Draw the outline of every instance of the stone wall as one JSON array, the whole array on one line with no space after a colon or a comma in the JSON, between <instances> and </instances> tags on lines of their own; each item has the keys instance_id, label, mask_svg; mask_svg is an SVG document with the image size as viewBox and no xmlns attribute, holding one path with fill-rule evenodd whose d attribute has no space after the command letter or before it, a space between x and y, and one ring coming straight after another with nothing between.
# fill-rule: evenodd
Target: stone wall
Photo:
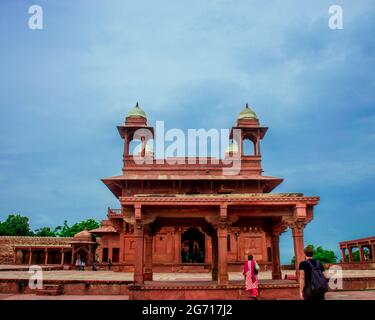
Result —
<instances>
[{"instance_id":1,"label":"stone wall","mask_svg":"<svg viewBox=\"0 0 375 320\"><path fill-rule=\"evenodd\" d=\"M326 264L324 265L326 269L330 269L328 268L334 265L340 267L344 270L375 270L375 261L367 261L365 262L354 262L348 263L350 262L331 264Z\"/></svg>"},{"instance_id":2,"label":"stone wall","mask_svg":"<svg viewBox=\"0 0 375 320\"><path fill-rule=\"evenodd\" d=\"M21 236L0 236L0 264L14 264L14 246L36 246L41 245L39 246L50 245L69 245L73 238L45 237L27 237Z\"/></svg>"}]
</instances>

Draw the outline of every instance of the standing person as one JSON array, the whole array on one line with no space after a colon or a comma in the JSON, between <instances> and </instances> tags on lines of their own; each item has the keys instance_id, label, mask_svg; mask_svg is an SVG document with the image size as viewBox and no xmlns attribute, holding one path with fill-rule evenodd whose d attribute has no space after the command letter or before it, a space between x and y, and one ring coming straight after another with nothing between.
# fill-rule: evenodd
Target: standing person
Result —
<instances>
[{"instance_id":1,"label":"standing person","mask_svg":"<svg viewBox=\"0 0 375 320\"><path fill-rule=\"evenodd\" d=\"M254 260L252 255L248 255L248 262L247 260L244 264L243 274L245 277L246 287L245 291L250 291L250 296L252 299L257 300L259 292L258 291L258 280L257 273L258 275L259 266L255 260Z\"/></svg>"},{"instance_id":2,"label":"standing person","mask_svg":"<svg viewBox=\"0 0 375 320\"><path fill-rule=\"evenodd\" d=\"M80 271L80 261L78 257L75 264L76 268L77 269L75 270Z\"/></svg>"},{"instance_id":3,"label":"standing person","mask_svg":"<svg viewBox=\"0 0 375 320\"><path fill-rule=\"evenodd\" d=\"M299 274L300 296L300 300L325 300L325 294L328 290L328 284L326 279L323 273L325 270L323 265L317 260L313 259L313 249L311 246L307 246L304 250L306 260L302 261L299 265Z\"/></svg>"},{"instance_id":4,"label":"standing person","mask_svg":"<svg viewBox=\"0 0 375 320\"><path fill-rule=\"evenodd\" d=\"M112 263L111 259L108 259L108 270L111 270Z\"/></svg>"}]
</instances>

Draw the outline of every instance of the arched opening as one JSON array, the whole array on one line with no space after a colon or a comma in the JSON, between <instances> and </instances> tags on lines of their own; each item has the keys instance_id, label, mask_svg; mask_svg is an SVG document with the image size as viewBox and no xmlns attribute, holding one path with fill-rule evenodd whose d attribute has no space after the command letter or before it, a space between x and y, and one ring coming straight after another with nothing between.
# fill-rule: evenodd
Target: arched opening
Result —
<instances>
[{"instance_id":1,"label":"arched opening","mask_svg":"<svg viewBox=\"0 0 375 320\"><path fill-rule=\"evenodd\" d=\"M75 264L77 260L79 260L87 265L88 261L88 252L86 248L79 248L75 253L74 258L74 262Z\"/></svg>"},{"instance_id":2,"label":"arched opening","mask_svg":"<svg viewBox=\"0 0 375 320\"><path fill-rule=\"evenodd\" d=\"M244 139L243 142L243 152L242 152L244 156L252 156L256 155L255 144L254 142L249 139Z\"/></svg>"},{"instance_id":3,"label":"arched opening","mask_svg":"<svg viewBox=\"0 0 375 320\"><path fill-rule=\"evenodd\" d=\"M27 250L22 250L21 253L22 251L21 258L21 264L28 264L30 252Z\"/></svg>"},{"instance_id":4,"label":"arched opening","mask_svg":"<svg viewBox=\"0 0 375 320\"><path fill-rule=\"evenodd\" d=\"M40 265L45 263L45 251L43 250L35 250L33 251L32 252L32 264Z\"/></svg>"},{"instance_id":5,"label":"arched opening","mask_svg":"<svg viewBox=\"0 0 375 320\"><path fill-rule=\"evenodd\" d=\"M371 247L367 246L364 246L363 249L364 261L371 261L373 259L372 256Z\"/></svg>"},{"instance_id":6,"label":"arched opening","mask_svg":"<svg viewBox=\"0 0 375 320\"><path fill-rule=\"evenodd\" d=\"M188 229L182 234L181 239L181 259L182 263L204 263L205 259L205 238L204 234L194 227Z\"/></svg>"},{"instance_id":7,"label":"arched opening","mask_svg":"<svg viewBox=\"0 0 375 320\"><path fill-rule=\"evenodd\" d=\"M66 264L71 264L71 260L72 252L70 251L65 251L64 254L64 259L63 263Z\"/></svg>"},{"instance_id":8,"label":"arched opening","mask_svg":"<svg viewBox=\"0 0 375 320\"><path fill-rule=\"evenodd\" d=\"M138 139L134 139L129 142L129 155L136 155L141 154L142 148L142 141Z\"/></svg>"},{"instance_id":9,"label":"arched opening","mask_svg":"<svg viewBox=\"0 0 375 320\"><path fill-rule=\"evenodd\" d=\"M359 262L360 260L360 252L358 247L354 247L353 249L352 247L352 258L353 262ZM349 260L349 253L348 255L348 262Z\"/></svg>"},{"instance_id":10,"label":"arched opening","mask_svg":"<svg viewBox=\"0 0 375 320\"><path fill-rule=\"evenodd\" d=\"M48 264L61 264L61 251L57 250L52 250L48 252Z\"/></svg>"}]
</instances>

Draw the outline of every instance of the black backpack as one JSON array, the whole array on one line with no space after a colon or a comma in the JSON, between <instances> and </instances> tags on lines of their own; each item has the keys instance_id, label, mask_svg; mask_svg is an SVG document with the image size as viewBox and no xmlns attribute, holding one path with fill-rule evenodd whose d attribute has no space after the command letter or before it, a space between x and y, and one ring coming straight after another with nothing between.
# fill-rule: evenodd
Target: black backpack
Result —
<instances>
[{"instance_id":1,"label":"black backpack","mask_svg":"<svg viewBox=\"0 0 375 320\"><path fill-rule=\"evenodd\" d=\"M328 290L328 283L322 272L320 268L320 262L316 260L316 266L313 265L309 259L306 260L309 264L311 268L311 278L310 287L312 292L317 295L326 293Z\"/></svg>"}]
</instances>

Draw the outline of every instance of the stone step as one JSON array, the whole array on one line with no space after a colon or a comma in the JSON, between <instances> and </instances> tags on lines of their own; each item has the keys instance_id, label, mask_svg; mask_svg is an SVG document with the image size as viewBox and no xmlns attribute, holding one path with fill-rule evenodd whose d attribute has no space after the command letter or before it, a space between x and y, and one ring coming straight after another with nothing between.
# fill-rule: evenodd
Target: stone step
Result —
<instances>
[{"instance_id":1,"label":"stone step","mask_svg":"<svg viewBox=\"0 0 375 320\"><path fill-rule=\"evenodd\" d=\"M182 265L178 271L178 272L183 273L193 273L210 272L209 268L204 265L196 265L198 266L190 265Z\"/></svg>"},{"instance_id":2,"label":"stone step","mask_svg":"<svg viewBox=\"0 0 375 320\"><path fill-rule=\"evenodd\" d=\"M63 293L63 289L62 285L56 284L58 285L49 284L45 284L42 289L37 289L36 291L36 295L44 295L53 296L62 295Z\"/></svg>"}]
</instances>

